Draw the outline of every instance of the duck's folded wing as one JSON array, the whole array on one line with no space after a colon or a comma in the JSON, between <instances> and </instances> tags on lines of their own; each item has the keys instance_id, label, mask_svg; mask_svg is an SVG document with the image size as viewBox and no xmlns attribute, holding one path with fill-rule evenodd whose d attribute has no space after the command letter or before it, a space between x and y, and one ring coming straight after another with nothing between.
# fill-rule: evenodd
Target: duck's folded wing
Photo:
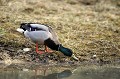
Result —
<instances>
[{"instance_id":1,"label":"duck's folded wing","mask_svg":"<svg viewBox=\"0 0 120 79\"><path fill-rule=\"evenodd\" d=\"M43 30L43 31L47 31L50 32L52 34L52 38L51 38L56 44L60 44L59 40L58 41L57 34L54 32L54 30L50 27L46 25L42 25L42 24L30 24L31 27L34 28L33 30L36 30L37 31L37 30ZM32 30L32 29L31 30Z\"/></svg>"},{"instance_id":2,"label":"duck's folded wing","mask_svg":"<svg viewBox=\"0 0 120 79\"><path fill-rule=\"evenodd\" d=\"M58 39L57 35L51 27L49 27L49 31L52 35L53 38L52 39L56 44L60 44L60 43Z\"/></svg>"},{"instance_id":3,"label":"duck's folded wing","mask_svg":"<svg viewBox=\"0 0 120 79\"><path fill-rule=\"evenodd\" d=\"M44 25L40 24L30 24L30 25L33 29L38 30L49 31L48 27Z\"/></svg>"}]
</instances>

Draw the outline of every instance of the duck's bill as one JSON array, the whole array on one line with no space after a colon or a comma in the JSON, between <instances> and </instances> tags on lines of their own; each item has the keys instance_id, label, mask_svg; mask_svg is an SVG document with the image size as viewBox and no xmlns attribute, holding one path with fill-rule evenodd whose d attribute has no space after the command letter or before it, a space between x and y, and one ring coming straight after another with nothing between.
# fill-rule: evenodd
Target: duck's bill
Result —
<instances>
[{"instance_id":1,"label":"duck's bill","mask_svg":"<svg viewBox=\"0 0 120 79\"><path fill-rule=\"evenodd\" d=\"M73 53L72 57L75 61L79 61L79 60Z\"/></svg>"},{"instance_id":2,"label":"duck's bill","mask_svg":"<svg viewBox=\"0 0 120 79\"><path fill-rule=\"evenodd\" d=\"M24 30L20 28L17 28L16 30L21 33L24 33Z\"/></svg>"}]
</instances>

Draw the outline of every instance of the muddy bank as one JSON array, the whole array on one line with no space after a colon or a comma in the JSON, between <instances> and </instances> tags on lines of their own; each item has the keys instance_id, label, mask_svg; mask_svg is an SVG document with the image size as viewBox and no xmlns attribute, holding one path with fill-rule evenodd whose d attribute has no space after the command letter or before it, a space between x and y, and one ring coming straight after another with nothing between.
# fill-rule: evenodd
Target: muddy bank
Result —
<instances>
[{"instance_id":1,"label":"muddy bank","mask_svg":"<svg viewBox=\"0 0 120 79\"><path fill-rule=\"evenodd\" d=\"M8 43L6 44L2 42L0 44L0 63L2 64L4 63L5 65L18 64L23 64L27 63L25 64L29 63L41 65L62 65L60 66L64 65L62 66L71 65L80 65L81 63L84 64L82 63L87 64L97 64L101 65L106 64L113 64L117 63L118 64L120 63L120 59L119 55L115 54L105 54L104 56L99 54L91 54L91 53L87 55L87 53L88 53L90 52L86 52L85 54L76 55L79 59L79 61L76 61L71 58L65 56L59 52L47 53L41 54L41 55L36 53L35 50L35 48L32 48L32 50L28 52L23 51L23 48L26 48L28 45L17 46L13 44Z\"/></svg>"},{"instance_id":2,"label":"muddy bank","mask_svg":"<svg viewBox=\"0 0 120 79\"><path fill-rule=\"evenodd\" d=\"M0 44L0 60L2 64L4 62L5 64L14 63L19 63L30 62L35 63L50 64L65 63L72 63L70 64L74 63L74 60L64 56L65 55L60 54L62 55L59 55L60 52L47 53L41 54L41 55L35 52L35 48L31 48L31 51L26 52L22 50L28 46L29 45L24 46L26 45L20 46L16 46L13 44L6 43L8 44L6 44L2 42ZM42 46L41 48L43 48Z\"/></svg>"}]
</instances>

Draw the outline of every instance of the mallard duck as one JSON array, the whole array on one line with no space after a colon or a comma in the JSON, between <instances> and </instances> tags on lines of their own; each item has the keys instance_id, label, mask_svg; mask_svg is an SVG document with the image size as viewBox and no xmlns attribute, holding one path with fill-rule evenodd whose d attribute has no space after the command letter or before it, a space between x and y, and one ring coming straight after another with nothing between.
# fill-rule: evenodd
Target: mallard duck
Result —
<instances>
[{"instance_id":1,"label":"mallard duck","mask_svg":"<svg viewBox=\"0 0 120 79\"><path fill-rule=\"evenodd\" d=\"M21 27L16 30L24 34L24 36L30 39L35 43L36 43L36 52L40 54L44 53L45 52L49 52L48 49L49 48L53 50L62 52L65 56L72 57L73 56L74 58L73 51L72 50L63 46L59 41L56 34L50 26L42 24L32 23L23 23L19 26ZM39 51L38 48L38 44L43 45L45 45L45 51L43 52L44 51Z\"/></svg>"}]
</instances>

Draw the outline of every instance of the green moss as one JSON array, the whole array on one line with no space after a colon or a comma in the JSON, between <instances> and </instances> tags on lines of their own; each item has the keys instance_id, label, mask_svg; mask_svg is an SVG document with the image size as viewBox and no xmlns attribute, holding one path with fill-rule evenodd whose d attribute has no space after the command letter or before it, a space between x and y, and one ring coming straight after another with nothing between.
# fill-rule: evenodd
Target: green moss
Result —
<instances>
[{"instance_id":1,"label":"green moss","mask_svg":"<svg viewBox=\"0 0 120 79\"><path fill-rule=\"evenodd\" d=\"M5 34L5 30L2 28L0 28L0 35L4 35Z\"/></svg>"}]
</instances>

